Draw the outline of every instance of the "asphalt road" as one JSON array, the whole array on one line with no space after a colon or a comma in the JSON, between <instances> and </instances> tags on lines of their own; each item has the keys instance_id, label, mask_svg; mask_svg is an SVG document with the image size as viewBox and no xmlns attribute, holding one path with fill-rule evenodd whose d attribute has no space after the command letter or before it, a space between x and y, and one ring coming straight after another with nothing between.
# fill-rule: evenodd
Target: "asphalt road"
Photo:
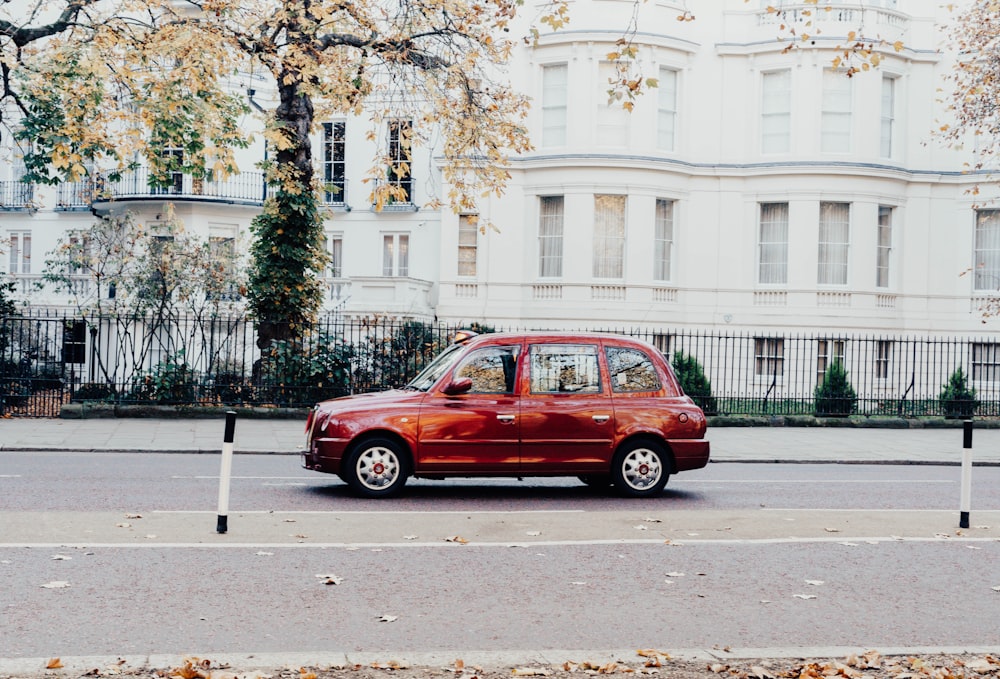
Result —
<instances>
[{"instance_id":1,"label":"asphalt road","mask_svg":"<svg viewBox=\"0 0 1000 679\"><path fill-rule=\"evenodd\" d=\"M938 466L718 464L673 478L661 499L631 502L595 492L571 480L416 482L399 499L373 502L352 498L338 480L300 469L295 457L239 455L234 462L228 533L215 533L218 456L90 453L3 453L0 464L0 657L241 653L285 653L530 652L534 650L652 648L963 647L1000 646L1000 468L974 469L972 528L958 531L959 468Z\"/></svg>"}]
</instances>

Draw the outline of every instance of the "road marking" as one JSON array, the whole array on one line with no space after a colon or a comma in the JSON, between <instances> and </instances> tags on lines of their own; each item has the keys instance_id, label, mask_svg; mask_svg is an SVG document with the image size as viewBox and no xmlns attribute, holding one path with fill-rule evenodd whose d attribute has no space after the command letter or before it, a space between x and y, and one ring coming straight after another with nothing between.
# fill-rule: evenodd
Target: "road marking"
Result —
<instances>
[{"instance_id":1,"label":"road marking","mask_svg":"<svg viewBox=\"0 0 1000 679\"><path fill-rule=\"evenodd\" d=\"M930 480L911 480L847 479L840 480L834 479L820 479L814 480L804 479L800 480L792 479L787 480L775 479L754 480L742 479L721 479L717 480L695 479L685 479L675 480L675 484L701 484L724 483L749 484L831 484L844 483L873 484L922 484L941 483L952 484L958 482L953 480L934 479Z\"/></svg>"},{"instance_id":2,"label":"road marking","mask_svg":"<svg viewBox=\"0 0 1000 679\"><path fill-rule=\"evenodd\" d=\"M0 478L20 478L23 476L21 475L0 475Z\"/></svg>"},{"instance_id":3,"label":"road marking","mask_svg":"<svg viewBox=\"0 0 1000 679\"><path fill-rule=\"evenodd\" d=\"M234 476L229 477L232 479L249 480L285 480L308 481L323 481L328 482L333 479L313 476ZM198 476L174 475L170 478L177 480L217 480L221 477L217 475L209 476Z\"/></svg>"},{"instance_id":4,"label":"road marking","mask_svg":"<svg viewBox=\"0 0 1000 679\"><path fill-rule=\"evenodd\" d=\"M272 515L342 515L346 514L363 515L392 515L396 514L405 515L474 515L549 514L570 514L585 513L586 510L503 510L499 511L489 510L475 510L471 511L457 510L435 510L431 511L411 510L310 510L306 511L294 510L252 510L240 511L230 509L230 515L249 515L253 514ZM154 510L153 514L215 514L215 511L203 510Z\"/></svg>"},{"instance_id":5,"label":"road marking","mask_svg":"<svg viewBox=\"0 0 1000 679\"><path fill-rule=\"evenodd\" d=\"M160 549L347 549L428 548L462 550L476 547L535 549L545 547L607 546L644 546L649 545L698 547L702 546L729 545L829 544L850 547L872 546L883 543L994 543L1000 540L994 537L904 537L897 536L863 537L839 536L807 538L793 537L771 538L723 538L717 539L691 538L666 541L662 539L622 539L558 540L531 542L471 542L462 544L443 541L377 542L271 543L263 542L219 543L74 543L65 542L45 543L0 543L0 549Z\"/></svg>"}]
</instances>

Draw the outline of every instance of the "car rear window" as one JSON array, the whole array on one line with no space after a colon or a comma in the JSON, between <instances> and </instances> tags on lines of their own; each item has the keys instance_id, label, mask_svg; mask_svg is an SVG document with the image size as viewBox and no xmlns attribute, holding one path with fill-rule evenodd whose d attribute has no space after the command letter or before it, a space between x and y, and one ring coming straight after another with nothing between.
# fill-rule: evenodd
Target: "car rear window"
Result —
<instances>
[{"instance_id":1,"label":"car rear window","mask_svg":"<svg viewBox=\"0 0 1000 679\"><path fill-rule=\"evenodd\" d=\"M530 392L535 393L599 393L601 389L597 345L542 344L530 346Z\"/></svg>"},{"instance_id":2,"label":"car rear window","mask_svg":"<svg viewBox=\"0 0 1000 679\"><path fill-rule=\"evenodd\" d=\"M606 355L613 392L634 392L657 391L661 388L661 383L654 364L648 355L640 349L620 347L606 347Z\"/></svg>"}]
</instances>

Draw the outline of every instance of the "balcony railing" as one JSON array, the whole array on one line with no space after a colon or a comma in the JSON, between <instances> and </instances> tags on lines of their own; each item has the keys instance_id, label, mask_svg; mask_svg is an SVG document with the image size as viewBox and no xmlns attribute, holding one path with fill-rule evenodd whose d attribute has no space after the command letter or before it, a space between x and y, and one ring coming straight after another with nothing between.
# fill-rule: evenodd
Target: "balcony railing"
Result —
<instances>
[{"instance_id":1,"label":"balcony railing","mask_svg":"<svg viewBox=\"0 0 1000 679\"><path fill-rule=\"evenodd\" d=\"M157 186L153 175L148 168L137 168L120 174L116 180L109 175L102 175L96 181L95 201L122 199L155 199L165 197L184 199L255 204L262 204L267 194L264 173L260 172L243 172L218 180L199 178L179 173L170 173L167 186Z\"/></svg>"},{"instance_id":2,"label":"balcony railing","mask_svg":"<svg viewBox=\"0 0 1000 679\"><path fill-rule=\"evenodd\" d=\"M0 210L27 210L31 209L34 196L34 185L15 180L8 180L4 181L0 181Z\"/></svg>"}]
</instances>

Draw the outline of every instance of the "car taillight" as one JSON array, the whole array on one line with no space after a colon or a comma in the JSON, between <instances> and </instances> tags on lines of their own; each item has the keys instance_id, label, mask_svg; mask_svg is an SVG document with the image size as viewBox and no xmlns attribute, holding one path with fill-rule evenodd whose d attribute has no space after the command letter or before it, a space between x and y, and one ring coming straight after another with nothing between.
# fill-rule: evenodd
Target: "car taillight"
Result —
<instances>
[{"instance_id":1,"label":"car taillight","mask_svg":"<svg viewBox=\"0 0 1000 679\"><path fill-rule=\"evenodd\" d=\"M316 413L316 408L314 407L309 413L307 417L307 421L305 425L305 433L310 434Z\"/></svg>"}]
</instances>

